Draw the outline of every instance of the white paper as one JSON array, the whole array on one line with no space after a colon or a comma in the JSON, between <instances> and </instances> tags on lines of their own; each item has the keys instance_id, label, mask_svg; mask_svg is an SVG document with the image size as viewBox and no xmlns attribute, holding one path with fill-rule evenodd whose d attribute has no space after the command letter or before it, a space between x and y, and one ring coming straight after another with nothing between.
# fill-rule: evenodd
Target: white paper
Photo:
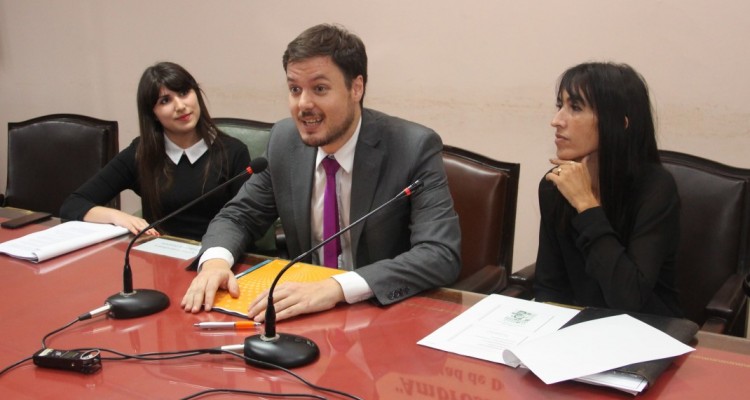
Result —
<instances>
[{"instance_id":1,"label":"white paper","mask_svg":"<svg viewBox=\"0 0 750 400\"><path fill-rule=\"evenodd\" d=\"M196 257L200 250L200 245L190 244L188 243L160 238L156 238L135 247L132 249L180 259L187 260Z\"/></svg>"},{"instance_id":2,"label":"white paper","mask_svg":"<svg viewBox=\"0 0 750 400\"><path fill-rule=\"evenodd\" d=\"M538 303L494 294L488 296L444 325L417 343L421 345L441 350L516 367L518 364L509 363L503 359L503 351L507 348L516 346L529 340L555 332L580 311L543 303Z\"/></svg>"},{"instance_id":3,"label":"white paper","mask_svg":"<svg viewBox=\"0 0 750 400\"><path fill-rule=\"evenodd\" d=\"M70 221L18 238L0 244L0 253L4 253L14 257L29 260L35 262L39 262L119 236L129 233L126 228L108 224L93 223L78 221Z\"/></svg>"},{"instance_id":4,"label":"white paper","mask_svg":"<svg viewBox=\"0 0 750 400\"><path fill-rule=\"evenodd\" d=\"M574 379L578 381L595 385L609 387L621 390L631 394L636 395L644 390L648 384L648 380L643 377L633 374L619 372L614 370L607 371Z\"/></svg>"},{"instance_id":5,"label":"white paper","mask_svg":"<svg viewBox=\"0 0 750 400\"><path fill-rule=\"evenodd\" d=\"M527 341L505 351L504 356L506 363L520 362L527 367L544 382L549 384L599 373L635 363L676 356L692 351L693 349L661 331L630 316L623 314L579 323L545 336Z\"/></svg>"}]
</instances>

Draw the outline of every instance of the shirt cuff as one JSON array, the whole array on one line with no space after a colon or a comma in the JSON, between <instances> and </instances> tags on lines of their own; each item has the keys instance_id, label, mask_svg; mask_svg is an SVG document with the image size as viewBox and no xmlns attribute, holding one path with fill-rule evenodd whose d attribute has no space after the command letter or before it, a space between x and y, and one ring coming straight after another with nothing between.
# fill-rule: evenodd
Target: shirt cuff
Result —
<instances>
[{"instance_id":1,"label":"shirt cuff","mask_svg":"<svg viewBox=\"0 0 750 400\"><path fill-rule=\"evenodd\" d=\"M373 292L365 280L358 273L351 271L342 274L334 275L333 278L341 285L346 302L350 304L353 304L373 297Z\"/></svg>"},{"instance_id":2,"label":"shirt cuff","mask_svg":"<svg viewBox=\"0 0 750 400\"><path fill-rule=\"evenodd\" d=\"M234 264L234 258L230 251L224 248L220 247L213 247L208 249L204 252L200 258L198 267L197 268L197 272L201 272L202 264L211 259L223 259L230 265L230 269Z\"/></svg>"}]
</instances>

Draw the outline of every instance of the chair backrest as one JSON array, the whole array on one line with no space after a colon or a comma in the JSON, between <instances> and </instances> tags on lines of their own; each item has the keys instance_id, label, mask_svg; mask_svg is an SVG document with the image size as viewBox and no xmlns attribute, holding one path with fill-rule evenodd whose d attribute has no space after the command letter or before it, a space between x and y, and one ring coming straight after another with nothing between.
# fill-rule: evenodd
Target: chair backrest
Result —
<instances>
[{"instance_id":1,"label":"chair backrest","mask_svg":"<svg viewBox=\"0 0 750 400\"><path fill-rule=\"evenodd\" d=\"M9 122L8 127L8 173L4 205L37 211L44 211L59 217L59 210L65 198L100 170L118 153L118 122L101 120L82 115L66 114L54 114L36 118L21 122ZM119 194L108 206L120 209Z\"/></svg>"},{"instance_id":2,"label":"chair backrest","mask_svg":"<svg viewBox=\"0 0 750 400\"><path fill-rule=\"evenodd\" d=\"M461 245L462 267L459 281L468 277L488 265L496 265L504 270L505 278L511 273L519 178L520 174L520 164L497 161L469 151L451 146L445 145L443 149L443 158L450 190L459 219L462 237Z\"/></svg>"},{"instance_id":3,"label":"chair backrest","mask_svg":"<svg viewBox=\"0 0 750 400\"><path fill-rule=\"evenodd\" d=\"M263 122L252 120L236 118L213 118L214 122L221 131L242 141L248 148L251 158L262 156L265 152L270 138L270 131L273 125L272 123Z\"/></svg>"},{"instance_id":4,"label":"chair backrest","mask_svg":"<svg viewBox=\"0 0 750 400\"><path fill-rule=\"evenodd\" d=\"M252 159L264 155L270 138L270 133L273 123L237 118L221 117L212 119L221 131L228 135L236 138L245 143ZM277 243L277 231L281 230L279 220L265 233L263 237L256 241L250 251L263 254L275 256L281 256L283 251Z\"/></svg>"},{"instance_id":5,"label":"chair backrest","mask_svg":"<svg viewBox=\"0 0 750 400\"><path fill-rule=\"evenodd\" d=\"M705 307L728 278L734 274L745 274L748 270L748 231L750 227L750 170L737 168L683 153L661 150L660 155L662 163L675 179L681 202L680 241L677 257L677 287L680 292L679 299L687 317L701 325L706 319Z\"/></svg>"}]
</instances>

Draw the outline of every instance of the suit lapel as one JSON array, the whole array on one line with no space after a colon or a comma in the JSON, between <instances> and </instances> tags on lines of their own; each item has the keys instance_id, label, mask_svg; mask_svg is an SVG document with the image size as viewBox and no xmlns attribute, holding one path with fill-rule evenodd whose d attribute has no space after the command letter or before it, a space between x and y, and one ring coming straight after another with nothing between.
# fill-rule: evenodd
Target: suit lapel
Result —
<instances>
[{"instance_id":1,"label":"suit lapel","mask_svg":"<svg viewBox=\"0 0 750 400\"><path fill-rule=\"evenodd\" d=\"M381 168L384 156L383 152L379 148L380 140L373 115L367 110L363 110L362 116L363 120L358 143L356 147L354 161L352 181L350 213L350 223L355 221L370 211L376 194L377 184L380 180ZM357 267L357 249L366 221L350 229L353 261Z\"/></svg>"},{"instance_id":2,"label":"suit lapel","mask_svg":"<svg viewBox=\"0 0 750 400\"><path fill-rule=\"evenodd\" d=\"M317 148L305 146L301 141L293 148L293 157L290 159L295 161L291 167L291 178L289 184L291 188L293 209L295 215L294 222L299 240L300 250L304 251L311 248L311 211L310 206L311 202L314 176L315 160Z\"/></svg>"}]
</instances>

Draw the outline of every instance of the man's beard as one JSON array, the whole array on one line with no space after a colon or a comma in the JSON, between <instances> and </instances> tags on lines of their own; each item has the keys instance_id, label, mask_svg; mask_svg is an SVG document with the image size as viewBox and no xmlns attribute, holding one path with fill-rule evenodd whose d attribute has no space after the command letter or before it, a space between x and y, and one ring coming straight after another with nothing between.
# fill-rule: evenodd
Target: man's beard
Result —
<instances>
[{"instance_id":1,"label":"man's beard","mask_svg":"<svg viewBox=\"0 0 750 400\"><path fill-rule=\"evenodd\" d=\"M321 137L310 136L302 135L302 140L307 146L316 147L321 147L326 146L336 141L346 135L348 129L352 126L355 116L354 109L350 106L348 115L342 122L342 123L336 126L331 126L327 133ZM302 112L301 118L312 116L317 114L309 112Z\"/></svg>"}]
</instances>

